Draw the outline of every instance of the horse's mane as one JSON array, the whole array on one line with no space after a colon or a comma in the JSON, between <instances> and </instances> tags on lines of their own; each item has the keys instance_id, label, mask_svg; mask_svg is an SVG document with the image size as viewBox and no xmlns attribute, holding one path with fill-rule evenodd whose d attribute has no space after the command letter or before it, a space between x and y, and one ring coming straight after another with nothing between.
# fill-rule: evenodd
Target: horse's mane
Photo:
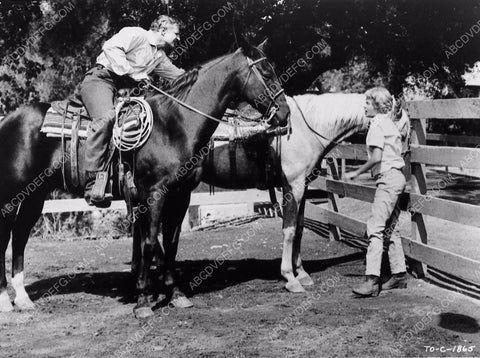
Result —
<instances>
[{"instance_id":1,"label":"horse's mane","mask_svg":"<svg viewBox=\"0 0 480 358\"><path fill-rule=\"evenodd\" d=\"M175 79L170 81L161 79L156 85L169 94L178 99L183 100L186 98L194 84L197 82L199 75L200 69L206 69L220 61L227 56L232 54L228 54L223 56L213 59L201 65L199 65L187 71ZM179 104L154 90L150 90L146 95L149 99L155 97L159 99L168 106L175 106Z\"/></svg>"},{"instance_id":2,"label":"horse's mane","mask_svg":"<svg viewBox=\"0 0 480 358\"><path fill-rule=\"evenodd\" d=\"M295 96L294 98L310 125L316 130L327 138L334 138L353 129L356 131L367 129L369 121L366 119L364 110L365 98L364 94L330 93L325 93L323 94L306 94ZM294 111L298 111L291 97L286 97L290 107ZM303 120L300 114L300 120Z\"/></svg>"},{"instance_id":3,"label":"horse's mane","mask_svg":"<svg viewBox=\"0 0 480 358\"><path fill-rule=\"evenodd\" d=\"M171 81L165 81L162 85L162 89L173 96L180 98L184 98L189 92L193 85L197 81L199 73L201 66L197 66L192 69L186 72L175 79Z\"/></svg>"}]
</instances>

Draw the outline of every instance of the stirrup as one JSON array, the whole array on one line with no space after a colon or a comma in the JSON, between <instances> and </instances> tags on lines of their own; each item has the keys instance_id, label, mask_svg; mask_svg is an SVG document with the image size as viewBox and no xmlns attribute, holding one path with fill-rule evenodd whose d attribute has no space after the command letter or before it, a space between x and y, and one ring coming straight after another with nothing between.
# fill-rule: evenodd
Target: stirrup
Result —
<instances>
[{"instance_id":1,"label":"stirrup","mask_svg":"<svg viewBox=\"0 0 480 358\"><path fill-rule=\"evenodd\" d=\"M106 196L105 192L109 177L108 175L108 171L101 171L96 173L95 181L90 193L90 197L89 204L94 205L100 208L106 208L110 207L112 199L112 195L110 193Z\"/></svg>"}]
</instances>

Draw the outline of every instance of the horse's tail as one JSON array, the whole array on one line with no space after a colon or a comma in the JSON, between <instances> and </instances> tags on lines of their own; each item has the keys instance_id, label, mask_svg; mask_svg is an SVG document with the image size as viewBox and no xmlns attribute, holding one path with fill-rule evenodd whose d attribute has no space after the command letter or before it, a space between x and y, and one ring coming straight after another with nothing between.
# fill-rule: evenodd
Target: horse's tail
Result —
<instances>
[{"instance_id":1,"label":"horse's tail","mask_svg":"<svg viewBox=\"0 0 480 358\"><path fill-rule=\"evenodd\" d=\"M21 106L3 118L0 122L0 169L3 173L0 177L0 206L8 202L24 189L27 185L31 184L41 170L47 167L51 161L52 153L56 148L46 142L46 137L40 133L44 118L49 105L44 103Z\"/></svg>"},{"instance_id":2,"label":"horse's tail","mask_svg":"<svg viewBox=\"0 0 480 358\"><path fill-rule=\"evenodd\" d=\"M403 115L402 110L403 104L401 100L395 100L394 98L394 102L392 110L392 116L394 121L400 120Z\"/></svg>"},{"instance_id":3,"label":"horse's tail","mask_svg":"<svg viewBox=\"0 0 480 358\"><path fill-rule=\"evenodd\" d=\"M401 135L402 147L402 156L408 151L410 145L411 131L411 123L407 111L401 108L399 112L398 117L394 117L394 122Z\"/></svg>"}]
</instances>

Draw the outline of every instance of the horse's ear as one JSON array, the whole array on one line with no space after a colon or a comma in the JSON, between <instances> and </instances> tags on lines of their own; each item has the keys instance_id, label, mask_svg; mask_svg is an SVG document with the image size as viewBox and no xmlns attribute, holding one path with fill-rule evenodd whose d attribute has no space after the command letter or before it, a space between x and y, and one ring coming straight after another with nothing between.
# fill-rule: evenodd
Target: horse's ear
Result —
<instances>
[{"instance_id":1,"label":"horse's ear","mask_svg":"<svg viewBox=\"0 0 480 358\"><path fill-rule=\"evenodd\" d=\"M238 18L237 20L238 15L234 12L233 17L233 33L235 41L236 45L237 43L238 48L242 49L243 53L247 56L249 57L253 57L255 50L254 46L252 46L243 34L243 21L238 24Z\"/></svg>"},{"instance_id":2,"label":"horse's ear","mask_svg":"<svg viewBox=\"0 0 480 358\"><path fill-rule=\"evenodd\" d=\"M241 34L239 35L237 35L237 42L239 46L243 51L244 54L249 57L254 57L255 51L255 47L249 43L247 39Z\"/></svg>"}]
</instances>

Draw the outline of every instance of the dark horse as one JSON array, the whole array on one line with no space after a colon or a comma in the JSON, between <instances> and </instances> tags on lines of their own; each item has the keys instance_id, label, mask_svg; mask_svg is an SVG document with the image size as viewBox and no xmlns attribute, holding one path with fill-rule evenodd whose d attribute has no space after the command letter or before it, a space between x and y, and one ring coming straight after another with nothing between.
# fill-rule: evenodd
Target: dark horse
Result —
<instances>
[{"instance_id":1,"label":"dark horse","mask_svg":"<svg viewBox=\"0 0 480 358\"><path fill-rule=\"evenodd\" d=\"M218 123L185 107L161 94L154 94L147 99L153 111L154 123L152 132L148 140L136 153L135 181L138 190L139 204L139 215L134 227L134 241L140 243L134 246L134 254L140 258L136 271L138 300L134 311L137 317L146 317L153 314L148 294L147 280L154 253L157 257L166 292L167 303L174 295L174 265L182 220L189 205L191 191L196 187L200 179L199 171L195 168L185 173L184 166L207 145ZM41 214L46 195L55 188L62 187L62 178L59 162L62 152L60 140L47 138L40 130L49 104L42 103L22 107L9 115L0 122L0 167L3 172L0 181L0 271L0 311L8 311L13 308L6 290L7 284L5 272L5 253L11 234L13 251L12 274L12 284L15 291L15 303L19 309L30 309L34 306L24 288L24 251L31 229ZM272 94L269 88L280 88L279 81L260 48L255 48L242 41L241 49L211 61L196 69L186 73L173 84L172 94L186 103L208 115L221 118L231 101L246 101L263 113L276 109L271 121L273 125L286 126L290 110L282 93ZM81 170L83 159L82 147L79 152ZM35 189L26 191L27 185L34 183ZM158 233L163 233L163 246L158 239Z\"/></svg>"}]
</instances>

